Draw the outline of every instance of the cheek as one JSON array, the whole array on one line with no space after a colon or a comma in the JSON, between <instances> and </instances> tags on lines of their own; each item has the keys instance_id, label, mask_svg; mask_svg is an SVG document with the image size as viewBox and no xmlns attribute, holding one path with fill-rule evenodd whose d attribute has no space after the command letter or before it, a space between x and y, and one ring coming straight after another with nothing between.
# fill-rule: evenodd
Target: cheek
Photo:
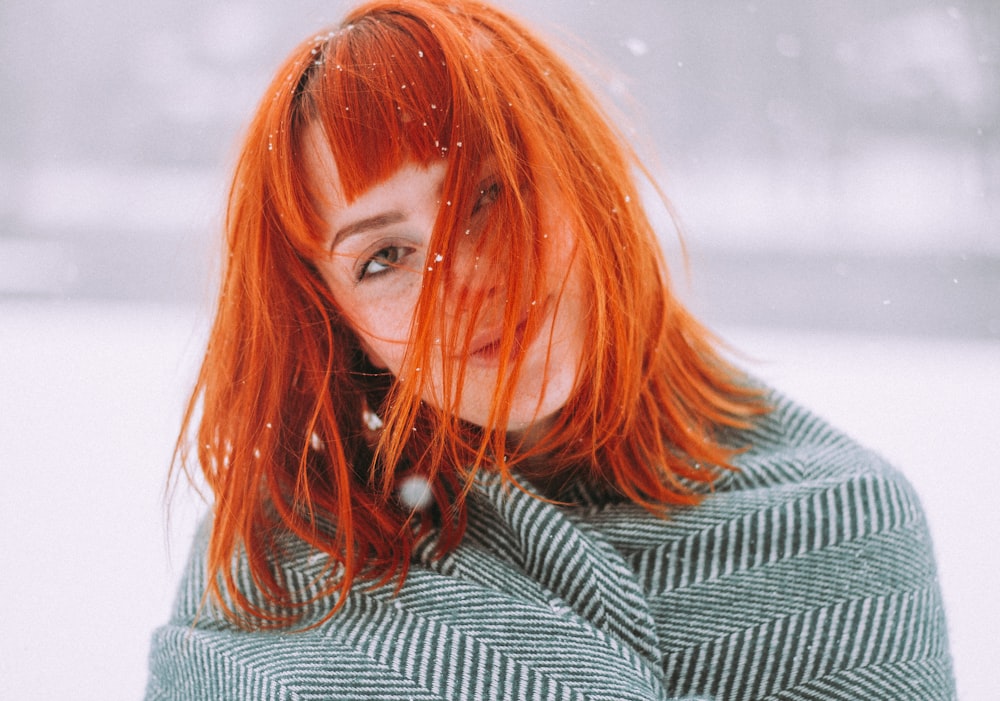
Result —
<instances>
[{"instance_id":1,"label":"cheek","mask_svg":"<svg viewBox=\"0 0 1000 701\"><path fill-rule=\"evenodd\" d=\"M323 276L338 306L357 336L363 349L373 365L397 374L402 364L419 288L418 284L409 289L394 289L391 295L382 293L373 286L357 285L347 281L349 275L339 270L327 268L323 272Z\"/></svg>"},{"instance_id":2,"label":"cheek","mask_svg":"<svg viewBox=\"0 0 1000 701\"><path fill-rule=\"evenodd\" d=\"M413 307L401 300L395 302L371 303L355 309L355 313L351 317L351 321L363 347L374 365L387 369L394 374L398 374L407 346L409 331L413 314Z\"/></svg>"}]
</instances>

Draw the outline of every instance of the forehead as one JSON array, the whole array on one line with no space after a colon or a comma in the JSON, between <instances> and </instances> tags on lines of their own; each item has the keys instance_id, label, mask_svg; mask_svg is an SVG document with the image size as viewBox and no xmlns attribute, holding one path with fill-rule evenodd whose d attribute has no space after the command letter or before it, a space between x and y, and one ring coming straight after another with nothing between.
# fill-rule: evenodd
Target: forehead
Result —
<instances>
[{"instance_id":1,"label":"forehead","mask_svg":"<svg viewBox=\"0 0 1000 701\"><path fill-rule=\"evenodd\" d=\"M322 128L315 122L310 122L305 128L302 133L300 146L303 170L308 183L310 193L316 201L315 203L322 210L341 209L348 204L341 182L338 168Z\"/></svg>"},{"instance_id":2,"label":"forehead","mask_svg":"<svg viewBox=\"0 0 1000 701\"><path fill-rule=\"evenodd\" d=\"M411 162L405 163L387 178L365 190L352 200L348 199L343 192L334 158L320 127L309 127L303 139L303 160L305 173L315 205L327 228L334 246L342 238L362 230L408 220L438 206L447 166L443 160L425 167Z\"/></svg>"}]
</instances>

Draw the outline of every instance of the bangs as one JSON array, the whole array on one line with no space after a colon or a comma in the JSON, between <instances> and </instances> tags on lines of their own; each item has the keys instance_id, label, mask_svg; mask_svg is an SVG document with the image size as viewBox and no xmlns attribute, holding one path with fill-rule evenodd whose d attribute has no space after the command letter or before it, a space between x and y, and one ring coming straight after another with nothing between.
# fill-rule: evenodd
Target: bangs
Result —
<instances>
[{"instance_id":1,"label":"bangs","mask_svg":"<svg viewBox=\"0 0 1000 701\"><path fill-rule=\"evenodd\" d=\"M302 45L298 52L300 71L292 106L292 160L301 157L304 134L308 126L319 126L336 167L340 189L348 203L394 174L406 163L426 167L437 161L447 164L441 195L443 204L435 228L433 247L443 255L449 254L462 233L468 233L468 217L480 195L485 168L507 195L498 205L493 228L502 221L503 246L489 252L489 261L519 280L532 275L527 269L515 274L515 263L534 260L536 216L529 194L533 189L531 148L523 137L526 125L522 123L532 101L516 94L517 76L500 76L500 57L516 55L518 49L483 18L430 3L420 15L399 2L367 7L355 17L348 17L340 28ZM317 184L308 182L295 161L281 169L295 180L306 209L295 214L307 226L298 238L304 253L311 258L321 224L310 203L317 201ZM521 82L530 82L527 72Z\"/></svg>"},{"instance_id":2,"label":"bangs","mask_svg":"<svg viewBox=\"0 0 1000 701\"><path fill-rule=\"evenodd\" d=\"M318 254L316 233L323 226L311 204L316 201L317 186L304 177L299 162L306 127L319 126L336 167L340 189L348 203L395 173L408 162L425 168L436 161L448 164L441 195L448 204L436 227L438 249L447 252L476 198L484 164L491 163L491 171L513 197L507 223L519 218L525 224L532 215L520 195L531 175L514 104L515 97L502 88L496 72L497 37L475 17L432 5L434 17L408 12L404 4L387 3L347 18L340 28L300 45L295 63L299 75L292 98L289 161L279 168L299 193L292 218L305 225L292 236L307 258Z\"/></svg>"},{"instance_id":3,"label":"bangs","mask_svg":"<svg viewBox=\"0 0 1000 701\"><path fill-rule=\"evenodd\" d=\"M425 166L435 159L446 158L452 146L452 113L451 82L442 48L423 24L407 16L387 13L379 17L363 17L326 37L321 45L312 49L316 57L301 93L306 117L321 124L339 174L341 187L349 202L374 185L388 178L408 160Z\"/></svg>"}]
</instances>

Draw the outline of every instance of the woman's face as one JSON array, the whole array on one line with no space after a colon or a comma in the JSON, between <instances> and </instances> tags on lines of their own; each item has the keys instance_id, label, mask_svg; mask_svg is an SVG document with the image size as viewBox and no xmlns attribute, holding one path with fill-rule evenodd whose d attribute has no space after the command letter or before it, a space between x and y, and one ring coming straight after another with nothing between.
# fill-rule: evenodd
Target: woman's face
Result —
<instances>
[{"instance_id":1,"label":"woman's face","mask_svg":"<svg viewBox=\"0 0 1000 701\"><path fill-rule=\"evenodd\" d=\"M330 255L316 262L338 305L344 310L372 363L398 376L404 359L424 271L435 264L437 255L429 250L433 226L442 203L440 195L445 171L444 163L423 168L408 164L349 204L341 191L335 163L319 128L310 128L304 140L307 172L322 201L317 203L326 226L324 233ZM553 215L543 216L544 235L551 246L542 294L535 301L543 315L539 332L522 350L522 364L506 429L511 433L540 428L564 406L573 389L585 339L585 312L584 291L578 265L571 265L573 244L570 232L549 226ZM472 236L451 255L459 257L450 264L444 310L465 338L464 324L475 323L466 359L463 389L457 406L459 418L482 426L487 422L498 379L500 356L496 347L500 338L505 291L497 281L506 277L479 265ZM442 364L454 359L455 350L437 345L423 399L438 406L442 405ZM484 171L483 196L473 207L473 217L489 216L489 208L498 194ZM469 311L453 301L464 294L484 300L474 322Z\"/></svg>"}]
</instances>

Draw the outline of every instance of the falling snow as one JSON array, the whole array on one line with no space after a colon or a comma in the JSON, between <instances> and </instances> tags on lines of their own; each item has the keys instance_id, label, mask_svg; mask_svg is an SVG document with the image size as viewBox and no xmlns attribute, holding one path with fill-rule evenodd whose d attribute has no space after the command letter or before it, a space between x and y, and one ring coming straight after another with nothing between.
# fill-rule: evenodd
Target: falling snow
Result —
<instances>
[{"instance_id":1,"label":"falling snow","mask_svg":"<svg viewBox=\"0 0 1000 701\"><path fill-rule=\"evenodd\" d=\"M425 477L416 475L411 475L402 479L398 492L399 498L402 503L412 511L420 511L429 507L432 503L433 495L430 485Z\"/></svg>"},{"instance_id":2,"label":"falling snow","mask_svg":"<svg viewBox=\"0 0 1000 701\"><path fill-rule=\"evenodd\" d=\"M312 449L316 452L320 452L324 450L325 444L317 433L313 432L310 437L310 445Z\"/></svg>"},{"instance_id":3,"label":"falling snow","mask_svg":"<svg viewBox=\"0 0 1000 701\"><path fill-rule=\"evenodd\" d=\"M366 408L362 413L362 418L367 428L371 431L375 432L381 430L384 425L382 419L374 412Z\"/></svg>"},{"instance_id":4,"label":"falling snow","mask_svg":"<svg viewBox=\"0 0 1000 701\"><path fill-rule=\"evenodd\" d=\"M630 37L623 42L625 47L635 57L646 55L649 51L649 45L644 41L636 37Z\"/></svg>"}]
</instances>

